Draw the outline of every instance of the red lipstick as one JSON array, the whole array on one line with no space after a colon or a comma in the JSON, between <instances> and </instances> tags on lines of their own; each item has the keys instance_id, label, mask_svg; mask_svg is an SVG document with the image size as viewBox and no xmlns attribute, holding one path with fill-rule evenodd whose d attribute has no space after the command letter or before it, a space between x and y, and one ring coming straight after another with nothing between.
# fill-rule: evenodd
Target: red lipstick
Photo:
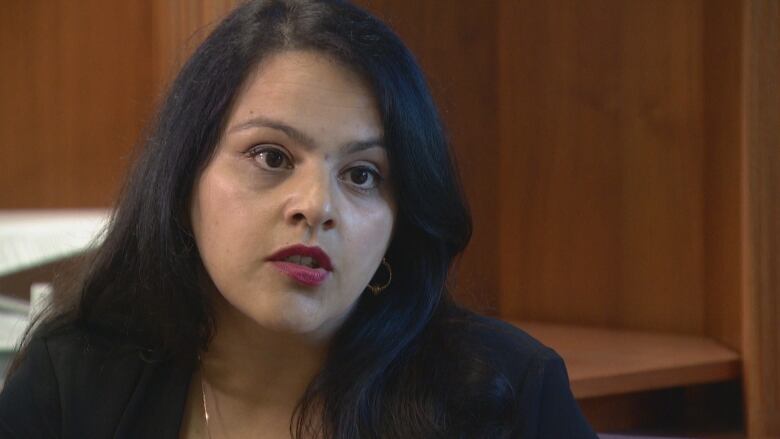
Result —
<instances>
[{"instance_id":1,"label":"red lipstick","mask_svg":"<svg viewBox=\"0 0 780 439\"><path fill-rule=\"evenodd\" d=\"M330 259L327 254L320 247L310 247L302 245L296 245L283 248L267 258L276 268L293 279L302 284L310 286L318 286L325 282L333 269ZM306 260L310 257L311 261Z\"/></svg>"}]
</instances>

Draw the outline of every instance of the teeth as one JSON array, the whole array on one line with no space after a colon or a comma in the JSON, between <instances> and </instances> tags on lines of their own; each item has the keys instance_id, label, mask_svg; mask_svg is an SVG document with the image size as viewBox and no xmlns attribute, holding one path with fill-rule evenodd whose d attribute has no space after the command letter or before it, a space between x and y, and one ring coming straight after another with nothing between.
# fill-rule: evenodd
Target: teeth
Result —
<instances>
[{"instance_id":1,"label":"teeth","mask_svg":"<svg viewBox=\"0 0 780 439\"><path fill-rule=\"evenodd\" d=\"M310 257L306 256L297 255L293 255L286 258L285 260L289 262L310 267L311 268L319 268L319 265L316 260Z\"/></svg>"}]
</instances>

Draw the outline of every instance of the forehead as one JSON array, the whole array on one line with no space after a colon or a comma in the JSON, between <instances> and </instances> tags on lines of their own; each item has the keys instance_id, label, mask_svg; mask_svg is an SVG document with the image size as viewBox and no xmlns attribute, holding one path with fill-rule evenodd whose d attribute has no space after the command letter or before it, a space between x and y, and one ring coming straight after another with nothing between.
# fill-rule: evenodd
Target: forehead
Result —
<instances>
[{"instance_id":1,"label":"forehead","mask_svg":"<svg viewBox=\"0 0 780 439\"><path fill-rule=\"evenodd\" d=\"M304 124L313 129L340 128L356 131L352 135L365 136L381 136L381 121L373 92L361 76L337 62L316 52L306 51L285 51L270 56L258 64L251 72L237 97L228 122L229 127L247 119L258 115L295 124Z\"/></svg>"}]
</instances>

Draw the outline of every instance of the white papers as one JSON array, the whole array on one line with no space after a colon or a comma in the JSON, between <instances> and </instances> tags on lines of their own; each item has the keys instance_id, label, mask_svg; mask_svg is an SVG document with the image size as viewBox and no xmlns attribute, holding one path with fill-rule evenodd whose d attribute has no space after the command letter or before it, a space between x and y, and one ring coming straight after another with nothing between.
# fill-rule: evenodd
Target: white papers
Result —
<instances>
[{"instance_id":1,"label":"white papers","mask_svg":"<svg viewBox=\"0 0 780 439\"><path fill-rule=\"evenodd\" d=\"M103 236L102 232L109 218L110 210L10 210L0 211L0 276L72 255L86 250L102 241Z\"/></svg>"}]
</instances>

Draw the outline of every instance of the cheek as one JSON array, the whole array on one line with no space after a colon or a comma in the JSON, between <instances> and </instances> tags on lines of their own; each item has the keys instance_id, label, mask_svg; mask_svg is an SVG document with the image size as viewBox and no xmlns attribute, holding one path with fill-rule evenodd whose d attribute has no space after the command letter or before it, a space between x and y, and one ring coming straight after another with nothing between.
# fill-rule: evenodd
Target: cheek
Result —
<instances>
[{"instance_id":1,"label":"cheek","mask_svg":"<svg viewBox=\"0 0 780 439\"><path fill-rule=\"evenodd\" d=\"M362 212L358 215L352 215L345 219L345 230L350 230L345 235L345 242L352 266L361 268L354 273L364 280L369 280L385 253L391 236L394 222L394 213L388 205L382 204L381 206Z\"/></svg>"},{"instance_id":2,"label":"cheek","mask_svg":"<svg viewBox=\"0 0 780 439\"><path fill-rule=\"evenodd\" d=\"M191 213L194 235L200 254L212 277L219 274L212 271L228 271L233 267L239 267L236 263L245 260L251 260L251 255L246 254L251 242L257 248L257 240L262 230L262 219L251 211L249 198L246 193L236 189L230 182L211 174L204 174L193 197L193 204Z\"/></svg>"},{"instance_id":3,"label":"cheek","mask_svg":"<svg viewBox=\"0 0 780 439\"><path fill-rule=\"evenodd\" d=\"M226 217L217 213L230 208L230 203L225 190L218 185L212 183L212 179L206 173L198 185L194 198L192 211L193 229L197 243L203 257L207 257L218 243L223 242L224 235L230 230L224 223Z\"/></svg>"}]
</instances>

